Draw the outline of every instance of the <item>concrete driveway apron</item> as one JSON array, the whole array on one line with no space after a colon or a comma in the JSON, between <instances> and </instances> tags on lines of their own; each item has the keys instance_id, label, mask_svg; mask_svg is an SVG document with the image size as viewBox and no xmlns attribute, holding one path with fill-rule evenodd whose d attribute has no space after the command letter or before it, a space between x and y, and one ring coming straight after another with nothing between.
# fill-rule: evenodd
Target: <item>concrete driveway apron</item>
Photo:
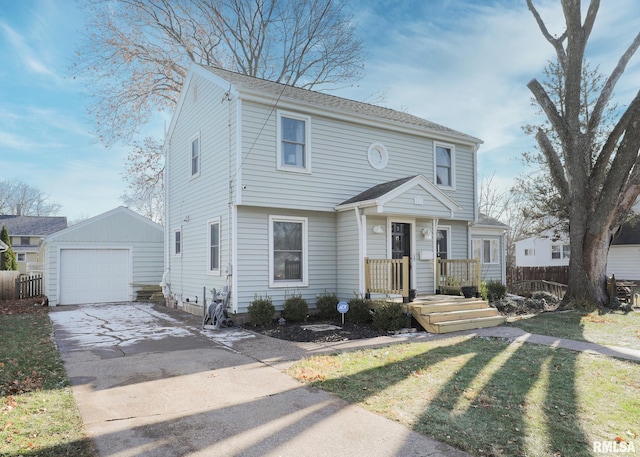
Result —
<instances>
[{"instance_id":1,"label":"concrete driveway apron","mask_svg":"<svg viewBox=\"0 0 640 457\"><path fill-rule=\"evenodd\" d=\"M56 338L87 433L94 441L101 457L150 456L360 456L463 456L467 454L413 432L403 426L345 402L317 389L307 388L282 372L282 368L304 355L305 351L298 346L238 329L201 330L201 318L176 310L144 303L121 303L54 308L50 313Z\"/></svg>"}]
</instances>

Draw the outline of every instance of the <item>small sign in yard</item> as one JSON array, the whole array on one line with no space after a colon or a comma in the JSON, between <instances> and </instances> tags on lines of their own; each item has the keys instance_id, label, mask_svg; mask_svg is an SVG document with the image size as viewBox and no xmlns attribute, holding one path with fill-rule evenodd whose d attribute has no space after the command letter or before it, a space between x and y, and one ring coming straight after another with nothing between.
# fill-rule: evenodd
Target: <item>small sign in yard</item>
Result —
<instances>
[{"instance_id":1,"label":"small sign in yard","mask_svg":"<svg viewBox=\"0 0 640 457\"><path fill-rule=\"evenodd\" d=\"M349 306L347 302L342 301L338 303L337 308L338 312L340 312L342 317L342 323L344 326L344 314L349 311Z\"/></svg>"}]
</instances>

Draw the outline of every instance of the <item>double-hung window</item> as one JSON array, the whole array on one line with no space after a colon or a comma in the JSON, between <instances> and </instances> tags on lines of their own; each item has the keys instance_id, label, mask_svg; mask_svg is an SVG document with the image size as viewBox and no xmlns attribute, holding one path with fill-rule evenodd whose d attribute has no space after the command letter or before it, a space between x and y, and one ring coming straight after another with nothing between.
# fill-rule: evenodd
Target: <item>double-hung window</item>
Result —
<instances>
[{"instance_id":1,"label":"double-hung window","mask_svg":"<svg viewBox=\"0 0 640 457\"><path fill-rule=\"evenodd\" d=\"M455 149L453 145L449 145L438 143L434 143L435 159L435 177L437 185L444 187L454 187L455 179L455 172L454 168L455 158Z\"/></svg>"},{"instance_id":2,"label":"double-hung window","mask_svg":"<svg viewBox=\"0 0 640 457\"><path fill-rule=\"evenodd\" d=\"M307 116L279 111L278 114L278 138L277 169L282 170L304 172L310 172L310 118Z\"/></svg>"},{"instance_id":3,"label":"double-hung window","mask_svg":"<svg viewBox=\"0 0 640 457\"><path fill-rule=\"evenodd\" d=\"M474 239L472 245L473 253L473 257L481 260L482 264L494 264L499 262L499 240L495 239Z\"/></svg>"},{"instance_id":4,"label":"double-hung window","mask_svg":"<svg viewBox=\"0 0 640 457\"><path fill-rule=\"evenodd\" d=\"M198 176L200 173L200 148L201 150L200 143L200 136L199 134L191 139L191 153L190 168L192 177Z\"/></svg>"},{"instance_id":5,"label":"double-hung window","mask_svg":"<svg viewBox=\"0 0 640 457\"><path fill-rule=\"evenodd\" d=\"M308 285L307 262L307 218L280 216L270 216L269 220L270 228L270 286L275 287L302 286Z\"/></svg>"},{"instance_id":6,"label":"double-hung window","mask_svg":"<svg viewBox=\"0 0 640 457\"><path fill-rule=\"evenodd\" d=\"M551 246L552 259L570 259L570 244L556 244Z\"/></svg>"},{"instance_id":7,"label":"double-hung window","mask_svg":"<svg viewBox=\"0 0 640 457\"><path fill-rule=\"evenodd\" d=\"M220 273L220 220L219 218L208 223L208 273Z\"/></svg>"}]
</instances>

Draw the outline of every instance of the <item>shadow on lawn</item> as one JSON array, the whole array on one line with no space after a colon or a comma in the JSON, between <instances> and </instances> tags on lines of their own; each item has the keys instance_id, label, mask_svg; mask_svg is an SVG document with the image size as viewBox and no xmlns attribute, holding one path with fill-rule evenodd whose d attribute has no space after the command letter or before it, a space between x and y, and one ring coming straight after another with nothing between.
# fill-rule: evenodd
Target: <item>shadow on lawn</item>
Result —
<instances>
[{"instance_id":1,"label":"shadow on lawn","mask_svg":"<svg viewBox=\"0 0 640 457\"><path fill-rule=\"evenodd\" d=\"M386 388L397 392L401 383L412 376L418 376L424 384L422 404L419 399L414 407L412 429L453 445L474 455L505 456L591 456L591 445L579 424L577 399L575 387L575 372L578 353L542 346L474 338L453 345L437 347L415 356L351 375L322 383L323 389L332 382L338 387L334 391L339 394L340 385L356 383L362 385L360 401L374 406L378 398ZM446 361L457 366L454 373L443 373L440 363ZM399 402L412 401L399 398ZM407 389L404 393L417 391Z\"/></svg>"}]
</instances>

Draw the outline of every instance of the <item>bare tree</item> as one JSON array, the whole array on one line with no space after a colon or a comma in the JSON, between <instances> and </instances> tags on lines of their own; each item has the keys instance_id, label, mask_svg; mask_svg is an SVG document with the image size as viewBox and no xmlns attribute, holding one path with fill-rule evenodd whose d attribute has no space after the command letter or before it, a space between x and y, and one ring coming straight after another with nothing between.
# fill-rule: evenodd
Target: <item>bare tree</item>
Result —
<instances>
[{"instance_id":1,"label":"bare tree","mask_svg":"<svg viewBox=\"0 0 640 457\"><path fill-rule=\"evenodd\" d=\"M310 89L321 90L335 88L358 80L362 75L364 56L363 42L356 36L356 27L346 9L346 0L119 0L91 0L85 4L87 23L86 41L77 54L74 71L84 77L91 91L92 103L88 111L95 120L96 132L105 146L120 141L130 141L154 110L173 109L179 96L189 65L193 63L215 66L253 76ZM144 157L144 149L136 143L128 160L125 178L129 186L122 198L124 203L157 221L161 218L162 165L154 147L146 148L150 157ZM147 138L144 143L149 146L155 139Z\"/></svg>"},{"instance_id":2,"label":"bare tree","mask_svg":"<svg viewBox=\"0 0 640 457\"><path fill-rule=\"evenodd\" d=\"M158 223L162 224L164 211L164 162L162 154L162 144L153 138L147 137L143 143L134 142L132 151L127 158L127 168L128 172L123 175L124 179L127 184L127 189L121 200L131 209Z\"/></svg>"},{"instance_id":3,"label":"bare tree","mask_svg":"<svg viewBox=\"0 0 640 457\"><path fill-rule=\"evenodd\" d=\"M591 0L583 22L580 0L561 0L566 28L559 36L552 35L531 0L526 1L545 39L553 46L564 77L560 105L556 104L540 82L534 79L527 84L548 119L553 131L557 134L559 146L556 146L545 129L538 128L535 137L546 162L561 205L568 215L571 250L569 281L565 304L578 301L605 305L609 303L606 285L606 263L610 243L629 213L640 192L640 91L620 116L602 145L597 145L597 136L602 126L604 114L611 100L614 88L640 44L640 32L618 61L599 93L586 126L581 121L584 103L582 99L583 73L586 45L591 34L599 7L599 0Z\"/></svg>"},{"instance_id":4,"label":"bare tree","mask_svg":"<svg viewBox=\"0 0 640 457\"><path fill-rule=\"evenodd\" d=\"M529 203L523 208L524 216L528 222L529 235L546 233L552 236L560 236L569 232L568 217L566 209L550 175L545 156L537 146L536 152L523 152L522 161L527 167L526 171L516 178L512 191ZM591 69L589 63L585 60L582 71L580 119L581 130L586 130L599 95L607 79L597 68ZM565 113L563 94L565 89L563 67L556 61L550 61L543 71L544 75L541 83L549 97L561 113ZM615 125L616 115L618 108L617 103L610 103L604 111L601 121L594 136L591 152L593 161ZM562 150L562 144L558 135L546 117L541 124L528 124L522 127L526 134L535 136L539 130L543 130L556 150ZM544 118L545 114L533 97L531 103L538 108L537 114ZM561 154L560 161L564 160Z\"/></svg>"},{"instance_id":5,"label":"bare tree","mask_svg":"<svg viewBox=\"0 0 640 457\"><path fill-rule=\"evenodd\" d=\"M48 201L49 196L38 189L23 182L15 181L0 181L0 214L11 215L19 214L29 216L53 216L58 214L62 206L59 203Z\"/></svg>"},{"instance_id":6,"label":"bare tree","mask_svg":"<svg viewBox=\"0 0 640 457\"><path fill-rule=\"evenodd\" d=\"M129 140L155 109L172 109L176 102L189 66L192 62L219 67L249 75L306 88L325 89L347 84L360 78L364 59L363 43L356 35L356 27L346 9L346 0L142 0L93 0L86 3L87 29L86 40L77 53L75 69L86 81L95 101L88 111L96 120L96 129L102 142L108 145L120 140Z\"/></svg>"}]
</instances>

